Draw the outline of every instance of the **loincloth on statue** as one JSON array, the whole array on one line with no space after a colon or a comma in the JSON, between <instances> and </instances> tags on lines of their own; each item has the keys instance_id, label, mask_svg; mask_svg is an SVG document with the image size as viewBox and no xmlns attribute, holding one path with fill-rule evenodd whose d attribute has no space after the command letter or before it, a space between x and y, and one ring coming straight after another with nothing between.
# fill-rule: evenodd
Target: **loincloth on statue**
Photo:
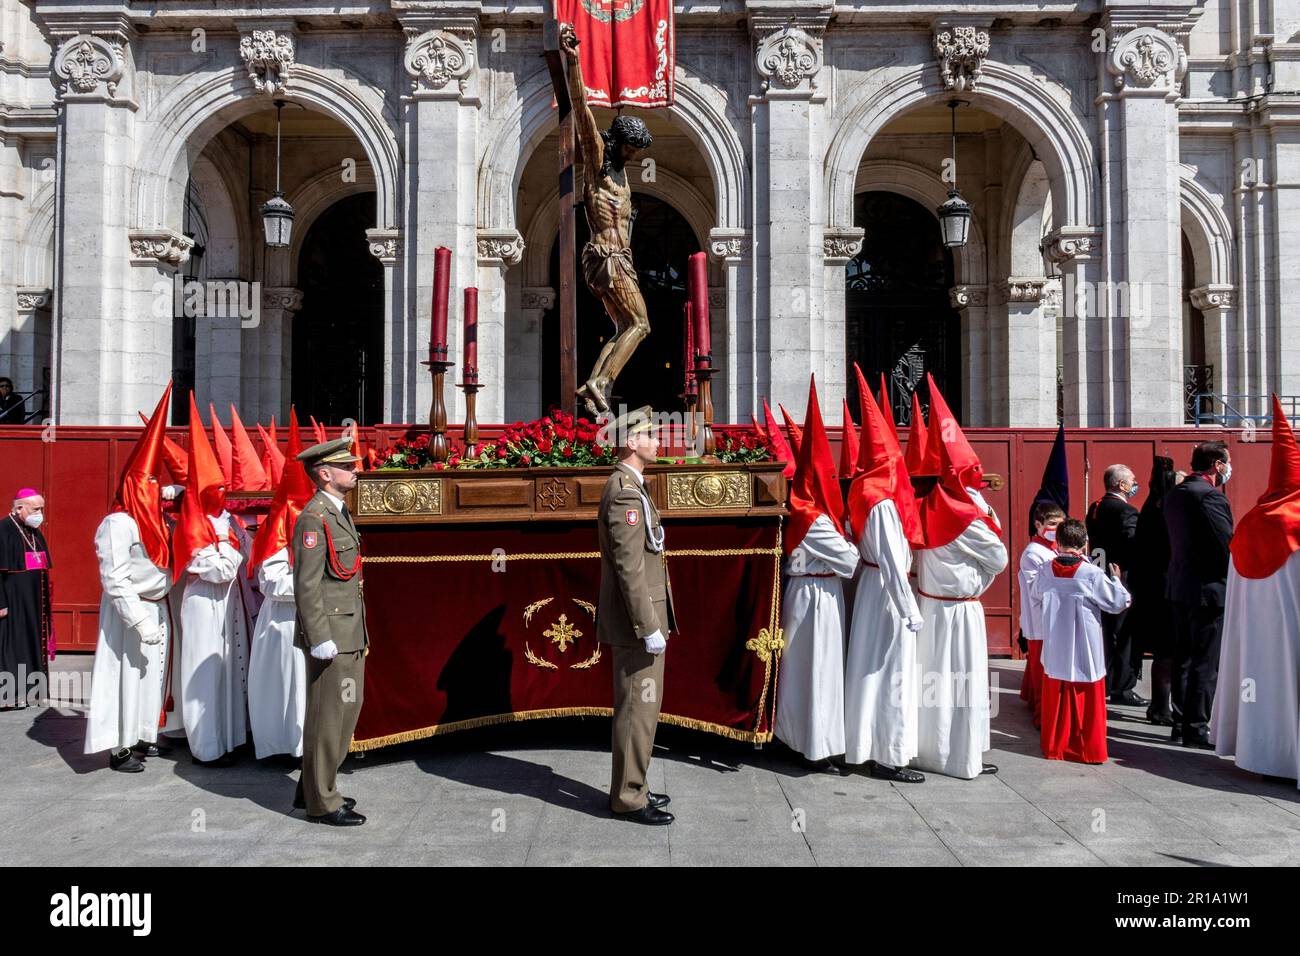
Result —
<instances>
[{"instance_id":1,"label":"loincloth on statue","mask_svg":"<svg viewBox=\"0 0 1300 956\"><path fill-rule=\"evenodd\" d=\"M588 242L584 247L581 254L581 264L584 278L592 293L598 297L602 297L609 293L616 281L625 280L636 286L638 282L630 247L615 247L602 243Z\"/></svg>"}]
</instances>

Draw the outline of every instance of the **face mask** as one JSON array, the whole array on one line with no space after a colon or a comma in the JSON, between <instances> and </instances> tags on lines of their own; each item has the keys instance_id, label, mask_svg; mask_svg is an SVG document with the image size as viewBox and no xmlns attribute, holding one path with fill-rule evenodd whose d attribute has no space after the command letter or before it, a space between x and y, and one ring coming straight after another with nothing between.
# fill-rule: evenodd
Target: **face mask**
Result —
<instances>
[{"instance_id":1,"label":"face mask","mask_svg":"<svg viewBox=\"0 0 1300 956\"><path fill-rule=\"evenodd\" d=\"M1226 463L1225 468L1221 476L1221 483L1225 484L1229 481L1232 471L1231 463Z\"/></svg>"},{"instance_id":2,"label":"face mask","mask_svg":"<svg viewBox=\"0 0 1300 956\"><path fill-rule=\"evenodd\" d=\"M1056 538L1056 528L1043 530L1042 537L1049 542L1055 542Z\"/></svg>"},{"instance_id":3,"label":"face mask","mask_svg":"<svg viewBox=\"0 0 1300 956\"><path fill-rule=\"evenodd\" d=\"M31 513L23 520L27 526L33 529L38 529L41 525L43 523L44 517L43 513Z\"/></svg>"},{"instance_id":4,"label":"face mask","mask_svg":"<svg viewBox=\"0 0 1300 956\"><path fill-rule=\"evenodd\" d=\"M1139 486L1135 481L1132 486L1128 490L1126 493L1126 497L1130 499L1134 497L1138 494Z\"/></svg>"}]
</instances>

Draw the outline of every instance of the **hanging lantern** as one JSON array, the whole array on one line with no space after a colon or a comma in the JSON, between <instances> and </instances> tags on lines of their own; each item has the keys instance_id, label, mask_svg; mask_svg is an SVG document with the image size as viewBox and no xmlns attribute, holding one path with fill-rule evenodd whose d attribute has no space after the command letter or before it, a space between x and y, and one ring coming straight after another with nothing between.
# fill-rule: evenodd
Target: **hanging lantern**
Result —
<instances>
[{"instance_id":1,"label":"hanging lantern","mask_svg":"<svg viewBox=\"0 0 1300 956\"><path fill-rule=\"evenodd\" d=\"M281 156L281 112L284 105L284 100L276 100L275 104L277 112L276 187L271 198L261 208L266 244L270 248L284 248L289 246L294 216L294 211L290 204L286 201L280 188Z\"/></svg>"},{"instance_id":2,"label":"hanging lantern","mask_svg":"<svg viewBox=\"0 0 1300 956\"><path fill-rule=\"evenodd\" d=\"M948 199L938 207L936 211L940 221L944 246L950 248L962 247L967 243L972 212L972 206L961 196L956 183L957 155L956 150L956 109L963 101L953 99L948 104L952 114L951 151L951 164L953 184L948 193Z\"/></svg>"}]
</instances>

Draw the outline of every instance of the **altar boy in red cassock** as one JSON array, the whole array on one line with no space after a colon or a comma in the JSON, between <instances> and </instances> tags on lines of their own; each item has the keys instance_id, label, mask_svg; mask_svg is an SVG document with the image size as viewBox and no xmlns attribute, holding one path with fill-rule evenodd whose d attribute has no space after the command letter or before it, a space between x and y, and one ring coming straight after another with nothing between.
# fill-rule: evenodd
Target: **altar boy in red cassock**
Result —
<instances>
[{"instance_id":1,"label":"altar boy in red cassock","mask_svg":"<svg viewBox=\"0 0 1300 956\"><path fill-rule=\"evenodd\" d=\"M1021 555L1018 572L1018 586L1020 598L1020 627L1027 649L1027 662L1019 696L1031 710L1035 727L1041 727L1042 666L1041 662L1042 640L1039 621L1039 610L1031 599L1031 586L1038 572L1056 556L1055 538L1057 529L1066 516L1061 507L1051 502L1039 502L1034 511L1035 534Z\"/></svg>"},{"instance_id":2,"label":"altar boy in red cassock","mask_svg":"<svg viewBox=\"0 0 1300 956\"><path fill-rule=\"evenodd\" d=\"M1058 555L1035 576L1030 592L1039 609L1042 637L1043 686L1041 744L1044 757L1086 763L1102 763L1107 759L1106 658L1101 626L1101 613L1118 613L1127 608L1131 600L1114 565L1110 576L1086 559L1087 533L1083 522L1071 518L1058 527L1056 537Z\"/></svg>"}]
</instances>

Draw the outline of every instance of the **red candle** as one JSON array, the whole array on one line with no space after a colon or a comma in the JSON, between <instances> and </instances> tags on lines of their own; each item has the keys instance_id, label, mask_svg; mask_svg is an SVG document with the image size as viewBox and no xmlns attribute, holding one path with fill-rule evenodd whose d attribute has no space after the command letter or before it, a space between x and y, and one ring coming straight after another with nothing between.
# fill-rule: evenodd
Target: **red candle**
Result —
<instances>
[{"instance_id":1,"label":"red candle","mask_svg":"<svg viewBox=\"0 0 1300 956\"><path fill-rule=\"evenodd\" d=\"M692 307L692 316L694 324L694 341L698 352L704 355L711 353L711 342L708 303L707 268L706 256L703 251L690 255L688 265L688 298Z\"/></svg>"},{"instance_id":2,"label":"red candle","mask_svg":"<svg viewBox=\"0 0 1300 956\"><path fill-rule=\"evenodd\" d=\"M441 351L441 358L445 361L447 345L447 315L450 262L451 252L449 248L439 246L435 252L433 304L430 346L431 351Z\"/></svg>"},{"instance_id":3,"label":"red candle","mask_svg":"<svg viewBox=\"0 0 1300 956\"><path fill-rule=\"evenodd\" d=\"M478 291L476 287L466 287L464 291L464 307L463 311L464 329L464 360L463 365L466 376L477 373L477 313Z\"/></svg>"},{"instance_id":4,"label":"red candle","mask_svg":"<svg viewBox=\"0 0 1300 956\"><path fill-rule=\"evenodd\" d=\"M692 317L692 304L689 300L683 304L683 316L684 360L683 364L684 372L684 392L688 395L696 395L696 380L694 374L694 352L695 348L694 331L694 325Z\"/></svg>"}]
</instances>

